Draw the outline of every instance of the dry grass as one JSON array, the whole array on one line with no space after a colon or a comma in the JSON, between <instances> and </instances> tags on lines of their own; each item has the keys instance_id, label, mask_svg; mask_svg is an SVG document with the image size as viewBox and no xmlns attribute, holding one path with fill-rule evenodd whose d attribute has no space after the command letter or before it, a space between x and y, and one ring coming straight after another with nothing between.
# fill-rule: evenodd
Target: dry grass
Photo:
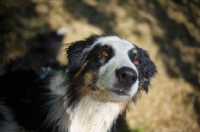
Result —
<instances>
[{"instance_id":1,"label":"dry grass","mask_svg":"<svg viewBox=\"0 0 200 132\"><path fill-rule=\"evenodd\" d=\"M200 131L200 93L200 40L200 17L199 2L195 4L196 0L189 0L189 4L184 0L176 0L175 2L167 1L148 1L142 0L138 1L126 0L113 0L109 1L103 0L99 1L95 0L83 0L78 2L71 0L51 0L51 2L44 2L40 0L33 0L36 4L35 10L40 14L48 14L48 18L47 23L49 23L51 29L56 29L62 27L67 27L68 33L63 43L68 43L85 38L92 34L99 34L103 33L110 34L117 34L124 38L149 51L149 53L158 68L158 73L154 79L148 94L142 93L140 99L136 104L132 104L127 115L127 123L130 130L126 131L169 132L195 132ZM66 63L63 58L64 58L64 48L58 58L62 63Z\"/></svg>"}]
</instances>

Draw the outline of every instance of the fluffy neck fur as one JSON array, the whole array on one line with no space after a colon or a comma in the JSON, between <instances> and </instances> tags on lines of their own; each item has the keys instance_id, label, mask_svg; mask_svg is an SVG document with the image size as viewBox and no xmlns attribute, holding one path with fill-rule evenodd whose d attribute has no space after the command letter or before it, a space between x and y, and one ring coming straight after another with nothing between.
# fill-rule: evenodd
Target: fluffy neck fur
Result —
<instances>
[{"instance_id":1,"label":"fluffy neck fur","mask_svg":"<svg viewBox=\"0 0 200 132\"><path fill-rule=\"evenodd\" d=\"M122 107L121 104L117 103L109 102L99 102L92 99L91 97L87 96L86 97L82 99L79 103L69 114L70 114L69 119L70 122L69 127L69 131L72 132L78 132L82 131L87 132L104 132L109 131L113 123L121 112L122 111Z\"/></svg>"},{"instance_id":2,"label":"fluffy neck fur","mask_svg":"<svg viewBox=\"0 0 200 132\"><path fill-rule=\"evenodd\" d=\"M53 78L50 84L51 96L52 97L51 104L51 109L48 117L47 120L54 124L56 129L63 132L67 131L70 132L81 132L79 131L86 132L105 132L110 130L114 122L117 118L120 113L125 109L126 105L125 103L111 102L102 102L94 100L89 94L82 98L81 99L73 108L68 106L68 100L67 95L63 94L68 90L68 86L64 85L61 85L67 77L64 77L64 75L62 72L58 72Z\"/></svg>"}]
</instances>

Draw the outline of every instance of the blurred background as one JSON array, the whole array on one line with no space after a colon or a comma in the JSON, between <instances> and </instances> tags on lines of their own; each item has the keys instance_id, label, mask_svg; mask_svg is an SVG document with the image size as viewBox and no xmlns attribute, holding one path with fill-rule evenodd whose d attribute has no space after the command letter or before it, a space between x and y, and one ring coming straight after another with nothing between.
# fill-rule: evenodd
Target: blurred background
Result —
<instances>
[{"instance_id":1,"label":"blurred background","mask_svg":"<svg viewBox=\"0 0 200 132\"><path fill-rule=\"evenodd\" d=\"M67 28L67 34L63 42L65 45L58 57L58 59L63 65L67 63L64 49L68 46L67 44L77 40L83 39L93 34L116 34L123 38L128 40L140 47L148 50L151 57L158 69L158 72L153 80L148 94L142 92L138 101L130 106L126 118L126 127L121 131L126 132L196 132L200 131L200 1L198 0L133 0L44 0L0 0L0 68L17 57L21 56L36 42L34 38L39 34L44 34L62 27Z\"/></svg>"}]
</instances>

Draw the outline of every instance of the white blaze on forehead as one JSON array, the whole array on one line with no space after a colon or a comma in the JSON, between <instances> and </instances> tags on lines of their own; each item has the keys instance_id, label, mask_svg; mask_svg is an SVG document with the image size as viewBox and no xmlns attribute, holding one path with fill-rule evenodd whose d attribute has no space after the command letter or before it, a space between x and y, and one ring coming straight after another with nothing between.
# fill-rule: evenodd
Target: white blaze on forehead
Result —
<instances>
[{"instance_id":1,"label":"white blaze on forehead","mask_svg":"<svg viewBox=\"0 0 200 132\"><path fill-rule=\"evenodd\" d=\"M106 36L108 37L103 37L98 39L95 43L96 44L98 43L102 45L110 45L112 47L118 48L120 50L129 50L135 47L133 44L126 40L120 38L116 36Z\"/></svg>"}]
</instances>

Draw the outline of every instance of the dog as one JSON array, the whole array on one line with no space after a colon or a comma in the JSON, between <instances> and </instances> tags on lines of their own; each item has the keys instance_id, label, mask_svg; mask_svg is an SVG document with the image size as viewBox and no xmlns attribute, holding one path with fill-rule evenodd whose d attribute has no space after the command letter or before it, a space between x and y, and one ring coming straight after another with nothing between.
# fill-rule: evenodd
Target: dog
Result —
<instances>
[{"instance_id":1,"label":"dog","mask_svg":"<svg viewBox=\"0 0 200 132\"><path fill-rule=\"evenodd\" d=\"M109 132L116 131L118 119L125 113L129 104L136 101L141 89L147 92L152 78L155 74L157 72L156 67L146 51L126 40L113 35L93 35L84 40L74 42L66 50L68 60L68 64L66 67L52 73L38 83L30 83L29 90L20 90L27 92L22 92L21 94L26 103L21 103L16 112L12 102L13 97L8 106L16 117L17 118L11 117L13 118L12 122L18 121L18 126L23 126L24 130L47 132L95 132ZM1 112L4 117L6 117L5 113ZM34 78L31 82L35 82ZM5 89L5 87L1 87L1 89ZM16 126L17 122L12 126ZM18 129L23 129L21 128L15 128Z\"/></svg>"},{"instance_id":2,"label":"dog","mask_svg":"<svg viewBox=\"0 0 200 132\"><path fill-rule=\"evenodd\" d=\"M57 56L60 51L62 45L62 41L67 31L65 28L61 28L56 31L53 31L47 34L38 34L33 40L33 45L30 50L22 57L16 58L18 59L13 60L3 68L0 71L0 131L5 132L13 132L20 131L20 127L17 124L18 121L19 125L26 124L28 117L31 115L29 111L30 105L29 106L31 92L32 91L32 87L36 87L42 84L43 80L49 76L55 71L60 69L62 67L56 59ZM16 120L17 122L15 122L15 118Z\"/></svg>"}]
</instances>

